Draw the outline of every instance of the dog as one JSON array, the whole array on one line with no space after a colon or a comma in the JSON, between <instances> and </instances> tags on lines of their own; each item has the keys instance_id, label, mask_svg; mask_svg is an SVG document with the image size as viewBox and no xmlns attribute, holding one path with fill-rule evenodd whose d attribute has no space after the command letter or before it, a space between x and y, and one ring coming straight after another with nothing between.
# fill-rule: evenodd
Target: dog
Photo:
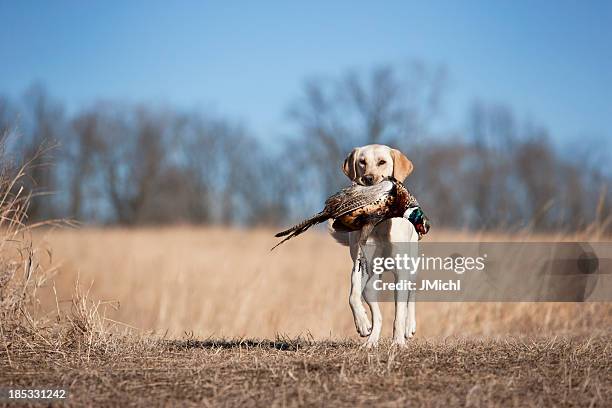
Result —
<instances>
[{"instance_id":1,"label":"dog","mask_svg":"<svg viewBox=\"0 0 612 408\"><path fill-rule=\"evenodd\" d=\"M372 144L353 149L343 163L343 171L351 181L363 185L371 185L376 184L388 177L393 176L402 183L413 170L413 164L405 155L398 150L385 145ZM362 337L368 337L364 345L368 347L376 347L379 343L382 326L382 317L380 306L375 298L369 296L365 299L370 309L372 320L371 324L362 302L362 272L360 268L353 268L351 274L351 286L349 301L357 331ZM392 243L405 242L418 243L418 235L413 225L405 218L394 218L382 222L375 227L368 239L368 244L387 246ZM401 296L396 297L395 306L395 317L393 329L393 344L401 346L406 345L406 340L414 336L416 332L416 310L413 293L408 298L403 300ZM350 253L354 263L358 254L360 232L343 232L335 231L329 223L329 232L340 243L350 247Z\"/></svg>"}]
</instances>

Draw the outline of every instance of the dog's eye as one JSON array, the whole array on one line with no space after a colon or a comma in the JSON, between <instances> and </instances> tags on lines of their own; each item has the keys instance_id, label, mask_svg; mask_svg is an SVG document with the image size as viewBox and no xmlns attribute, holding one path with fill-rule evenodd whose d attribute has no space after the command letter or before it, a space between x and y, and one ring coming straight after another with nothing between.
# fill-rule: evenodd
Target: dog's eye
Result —
<instances>
[{"instance_id":1,"label":"dog's eye","mask_svg":"<svg viewBox=\"0 0 612 408\"><path fill-rule=\"evenodd\" d=\"M365 166L366 162L366 160L362 158L362 159L359 160L359 162L360 164Z\"/></svg>"},{"instance_id":2,"label":"dog's eye","mask_svg":"<svg viewBox=\"0 0 612 408\"><path fill-rule=\"evenodd\" d=\"M381 160L378 162L378 166L384 165L386 162L385 160Z\"/></svg>"}]
</instances>

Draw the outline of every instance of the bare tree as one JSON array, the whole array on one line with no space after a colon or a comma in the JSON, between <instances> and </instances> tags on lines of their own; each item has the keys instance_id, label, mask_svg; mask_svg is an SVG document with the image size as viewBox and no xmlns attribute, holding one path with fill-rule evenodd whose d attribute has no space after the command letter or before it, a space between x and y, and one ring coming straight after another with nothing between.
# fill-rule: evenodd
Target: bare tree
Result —
<instances>
[{"instance_id":1,"label":"bare tree","mask_svg":"<svg viewBox=\"0 0 612 408\"><path fill-rule=\"evenodd\" d=\"M97 191L88 187L95 177L97 155L103 147L103 137L100 133L100 118L96 110L88 110L80 113L72 120L72 132L65 137L62 152L67 168L68 184L67 188L69 193L68 202L69 216L78 219L83 219L85 215L83 211L84 203L89 195L99 195Z\"/></svg>"},{"instance_id":2,"label":"bare tree","mask_svg":"<svg viewBox=\"0 0 612 408\"><path fill-rule=\"evenodd\" d=\"M27 176L23 182L25 187L33 194L28 213L30 220L48 219L53 217L55 211L52 200L43 199L38 196L53 192L56 184L55 174L52 164L54 158L52 149L58 142L65 127L63 107L49 97L45 89L40 85L34 85L25 92L24 101L24 113L19 136L19 142L15 152L22 163L28 159L31 163Z\"/></svg>"},{"instance_id":3,"label":"bare tree","mask_svg":"<svg viewBox=\"0 0 612 408\"><path fill-rule=\"evenodd\" d=\"M180 222L233 225L276 224L319 208L322 198L347 182L340 168L345 157L354 146L370 143L385 143L404 150L416 166L408 182L435 225L476 229L527 226L540 230L553 229L573 230L590 227L608 231L612 228L612 178L605 149L591 151L580 146L564 154L557 150L545 128L519 122L510 107L477 101L468 113L466 130L449 136L435 134L432 129L442 113L441 102L444 86L444 70L416 63L403 67L381 67L368 72L352 71L338 78L307 81L300 96L291 106L290 115L297 132L279 144L256 138L242 124L226 118L165 108L99 102L67 118L60 104L49 97L41 86L31 87L21 104L0 96L0 133L19 133L10 149L17 162L31 156L41 143L59 142L52 167L39 158L24 185L31 192L58 190L51 199L33 201L30 218L70 215L80 220L131 225Z\"/></svg>"},{"instance_id":4,"label":"bare tree","mask_svg":"<svg viewBox=\"0 0 612 408\"><path fill-rule=\"evenodd\" d=\"M305 83L302 96L292 106L290 117L298 127L300 135L287 145L293 156L302 153L296 160L296 167L303 175L313 175L307 179L321 183L310 186L324 195L334 190L345 180L338 170L347 154L355 146L373 143L385 143L409 150L416 145L440 112L440 102L446 76L444 68L432 68L416 61L400 67L383 66L366 73L352 71L340 78L311 80Z\"/></svg>"}]
</instances>

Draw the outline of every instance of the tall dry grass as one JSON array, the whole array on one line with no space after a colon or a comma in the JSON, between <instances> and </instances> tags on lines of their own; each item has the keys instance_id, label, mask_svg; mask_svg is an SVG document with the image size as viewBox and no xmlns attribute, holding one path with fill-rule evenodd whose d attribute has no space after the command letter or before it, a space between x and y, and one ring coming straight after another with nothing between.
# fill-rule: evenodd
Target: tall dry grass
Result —
<instances>
[{"instance_id":1,"label":"tall dry grass","mask_svg":"<svg viewBox=\"0 0 612 408\"><path fill-rule=\"evenodd\" d=\"M37 292L53 274L53 269L49 268L45 269L41 267L36 249L32 243L31 234L36 225L27 225L27 212L31 197L20 183L26 176L26 171L30 162L16 168L12 166L4 151L0 151L1 165L0 172L0 334L10 333L14 331L27 329L36 330L37 322L32 313L37 301ZM0 149L5 144L0 140Z\"/></svg>"},{"instance_id":2,"label":"tall dry grass","mask_svg":"<svg viewBox=\"0 0 612 408\"><path fill-rule=\"evenodd\" d=\"M56 258L62 260L61 273L54 279L60 300L70 300L74 280L78 275L83 283L91 284L91 296L119 303L118 310L107 309L106 318L138 329L176 336L188 333L201 337L220 336L273 337L279 333L291 336L310 334L316 338L333 338L356 337L348 302L350 262L347 248L337 244L327 235L319 231L309 233L272 253L268 250L275 242L272 230L262 229L251 230L185 227L127 229L118 228L100 229L93 228L56 230L39 236L39 241L54 248ZM418 335L425 336L532 334L591 332L612 328L612 306L601 303L419 303L417 307ZM475 233L455 231L432 231L430 239L445 242L473 240L529 240L540 241L586 239L586 236L521 234L516 235ZM383 309L385 334L390 334L393 317L393 304L384 304ZM48 307L53 307L54 297L49 296L44 299Z\"/></svg>"},{"instance_id":3,"label":"tall dry grass","mask_svg":"<svg viewBox=\"0 0 612 408\"><path fill-rule=\"evenodd\" d=\"M82 291L78 284L73 286L69 300L70 307L62 309L56 296L53 281L58 271L53 262L52 252L49 248L39 246L34 243L33 236L38 228L47 228L70 223L55 220L33 223L28 222L27 216L32 194L24 186L24 181L28 176L28 171L34 160L47 152L43 149L39 150L31 160L18 166L14 166L4 149L6 139L1 139L0 145L0 357L13 367L11 356L15 352L20 354L23 350L49 352L60 352L67 344L92 345L109 340L107 333L109 326L99 311L100 302L92 301L88 293ZM54 307L51 303L41 304L41 296L49 298L49 293L53 293Z\"/></svg>"}]
</instances>

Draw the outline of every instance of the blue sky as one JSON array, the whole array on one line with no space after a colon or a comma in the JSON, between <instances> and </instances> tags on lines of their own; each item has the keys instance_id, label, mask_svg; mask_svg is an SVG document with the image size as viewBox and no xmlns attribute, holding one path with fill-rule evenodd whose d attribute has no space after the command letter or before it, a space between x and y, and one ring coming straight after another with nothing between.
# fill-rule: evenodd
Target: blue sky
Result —
<instances>
[{"instance_id":1,"label":"blue sky","mask_svg":"<svg viewBox=\"0 0 612 408\"><path fill-rule=\"evenodd\" d=\"M285 129L287 105L299 95L301 83L310 76L336 76L351 68L367 68L382 63L401 63L413 58L447 66L450 77L444 120L449 129L461 127L470 104L476 99L510 104L522 118L533 118L550 129L557 140L598 139L612 138L612 1L537 1L359 2L238 2L16 1L0 1L0 93L17 96L35 80L42 83L72 110L100 98L166 103L187 108L210 109L243 121L261 137L276 137Z\"/></svg>"}]
</instances>

